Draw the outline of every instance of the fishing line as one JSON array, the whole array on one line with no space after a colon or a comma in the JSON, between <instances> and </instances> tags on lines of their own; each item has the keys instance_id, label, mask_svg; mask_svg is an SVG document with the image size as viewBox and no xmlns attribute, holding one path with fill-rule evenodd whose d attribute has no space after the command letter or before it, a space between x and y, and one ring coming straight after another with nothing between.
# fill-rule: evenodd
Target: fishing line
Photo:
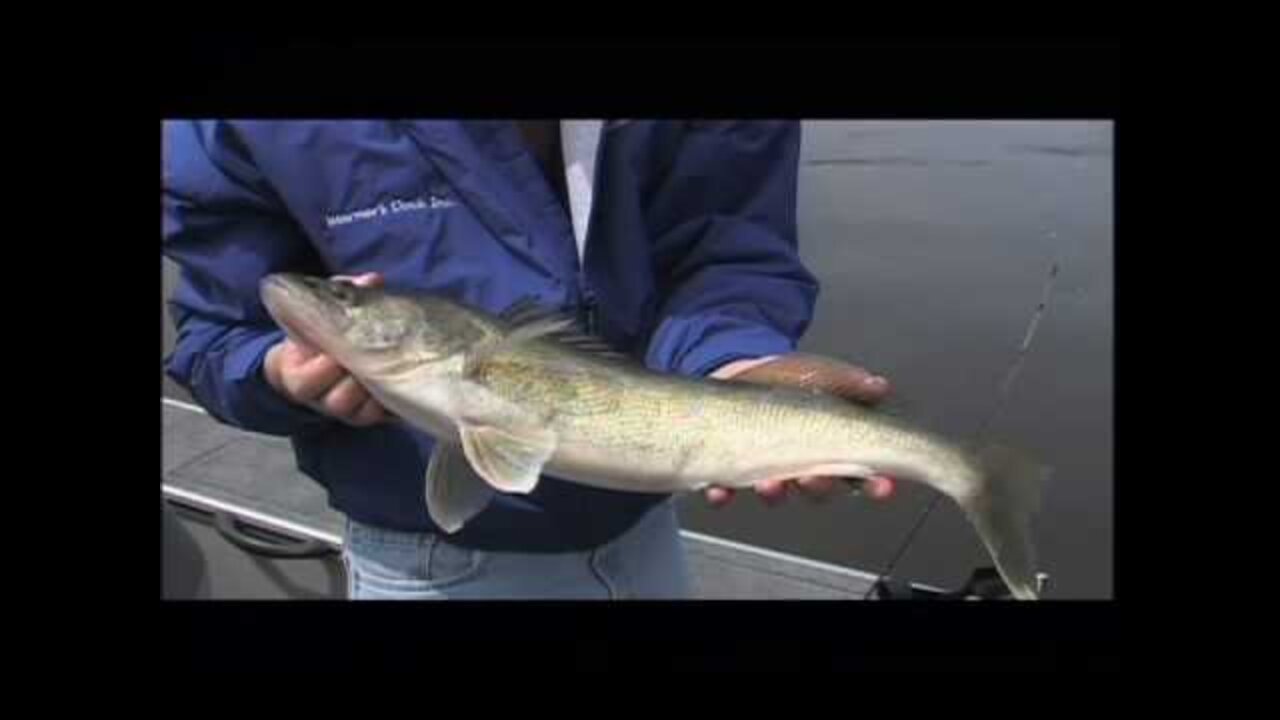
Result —
<instances>
[{"instance_id":1,"label":"fishing line","mask_svg":"<svg viewBox=\"0 0 1280 720\"><path fill-rule=\"evenodd\" d=\"M980 445L985 438L994 420L1006 406L1014 379L1023 365L1042 318L1047 309L1050 296L1058 274L1059 261L1055 256L1042 292L1042 297L1029 322L1017 355L1006 372L1000 384L997 400L979 428L974 443ZM875 591L880 581L890 576L901 558L909 548L913 539L943 497L940 493L934 495L921 513L884 570L877 577L876 582L871 584L861 599L866 600Z\"/></svg>"}]
</instances>

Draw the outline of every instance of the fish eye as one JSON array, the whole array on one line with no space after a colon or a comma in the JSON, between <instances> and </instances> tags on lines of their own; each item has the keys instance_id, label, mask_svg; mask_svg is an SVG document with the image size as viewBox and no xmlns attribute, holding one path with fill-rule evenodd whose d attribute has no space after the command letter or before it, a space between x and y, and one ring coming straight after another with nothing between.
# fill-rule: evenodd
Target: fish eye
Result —
<instances>
[{"instance_id":1,"label":"fish eye","mask_svg":"<svg viewBox=\"0 0 1280 720\"><path fill-rule=\"evenodd\" d=\"M331 283L331 290L335 297L342 302L351 303L355 301L358 296L355 290L354 284L344 280L336 280Z\"/></svg>"}]
</instances>

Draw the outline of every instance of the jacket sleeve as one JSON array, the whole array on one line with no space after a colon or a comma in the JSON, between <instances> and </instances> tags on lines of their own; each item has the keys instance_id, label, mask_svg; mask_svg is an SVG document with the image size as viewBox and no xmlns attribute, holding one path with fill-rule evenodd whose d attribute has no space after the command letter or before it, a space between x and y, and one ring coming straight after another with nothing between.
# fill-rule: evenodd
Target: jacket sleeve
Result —
<instances>
[{"instance_id":1,"label":"jacket sleeve","mask_svg":"<svg viewBox=\"0 0 1280 720\"><path fill-rule=\"evenodd\" d=\"M216 419L245 430L287 436L330 421L325 416L286 399L267 383L261 369L267 350L285 337L258 300L258 282L264 275L278 270L317 271L319 261L253 164L246 147L229 124L218 122L169 122L164 125L162 204L162 253L180 268L178 284L168 301L177 336L172 353L165 360L165 371Z\"/></svg>"},{"instance_id":2,"label":"jacket sleeve","mask_svg":"<svg viewBox=\"0 0 1280 720\"><path fill-rule=\"evenodd\" d=\"M706 375L730 361L792 352L810 323L819 288L814 276L803 266L798 253L796 205L800 126L794 122L742 122L687 128L645 211L654 237L654 258L660 294L657 324L649 343L645 362L653 368L691 375Z\"/></svg>"}]
</instances>

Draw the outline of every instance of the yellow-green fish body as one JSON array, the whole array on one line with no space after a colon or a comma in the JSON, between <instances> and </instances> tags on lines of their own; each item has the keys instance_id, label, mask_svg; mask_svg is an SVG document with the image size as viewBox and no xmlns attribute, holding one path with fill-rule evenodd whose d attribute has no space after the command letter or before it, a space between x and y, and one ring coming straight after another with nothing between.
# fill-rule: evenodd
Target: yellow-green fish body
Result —
<instances>
[{"instance_id":1,"label":"yellow-green fish body","mask_svg":"<svg viewBox=\"0 0 1280 720\"><path fill-rule=\"evenodd\" d=\"M818 391L715 380L655 372L577 333L566 320L522 310L501 318L439 297L400 294L303 276L274 275L262 282L264 304L287 331L335 358L391 412L438 439L424 482L428 512L445 531L454 532L484 508L494 492L530 493L544 473L578 483L628 492L673 493L699 490L710 485L748 487L765 480L817 475L863 478L878 474L925 484L953 499L966 512L1016 599L1037 597L1031 523L1048 472L1022 456L995 445L973 450L893 417Z\"/></svg>"}]
</instances>

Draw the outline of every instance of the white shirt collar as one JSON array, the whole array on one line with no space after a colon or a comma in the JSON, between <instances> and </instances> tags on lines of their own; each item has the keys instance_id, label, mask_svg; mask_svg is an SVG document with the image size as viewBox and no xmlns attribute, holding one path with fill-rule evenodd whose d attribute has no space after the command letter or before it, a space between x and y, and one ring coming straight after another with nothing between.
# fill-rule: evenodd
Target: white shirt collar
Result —
<instances>
[{"instance_id":1,"label":"white shirt collar","mask_svg":"<svg viewBox=\"0 0 1280 720\"><path fill-rule=\"evenodd\" d=\"M601 140L603 120L561 120L560 127L564 162L572 221L580 262L584 259L587 227L592 206L597 153Z\"/></svg>"}]
</instances>

